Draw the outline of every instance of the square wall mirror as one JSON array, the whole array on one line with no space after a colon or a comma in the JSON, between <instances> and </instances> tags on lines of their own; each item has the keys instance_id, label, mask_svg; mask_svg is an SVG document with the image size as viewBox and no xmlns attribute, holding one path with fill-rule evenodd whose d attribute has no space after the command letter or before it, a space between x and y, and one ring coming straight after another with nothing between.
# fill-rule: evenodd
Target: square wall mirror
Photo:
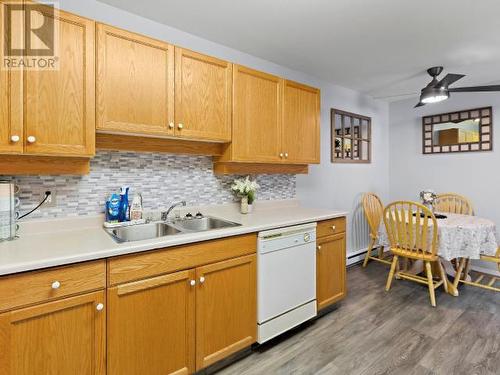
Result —
<instances>
[{"instance_id":1,"label":"square wall mirror","mask_svg":"<svg viewBox=\"0 0 500 375\"><path fill-rule=\"evenodd\" d=\"M458 152L483 151L491 151L493 148L493 141L492 134L493 130L492 111L491 107L474 109L428 116L422 118L423 136L423 153L428 154Z\"/></svg>"}]
</instances>

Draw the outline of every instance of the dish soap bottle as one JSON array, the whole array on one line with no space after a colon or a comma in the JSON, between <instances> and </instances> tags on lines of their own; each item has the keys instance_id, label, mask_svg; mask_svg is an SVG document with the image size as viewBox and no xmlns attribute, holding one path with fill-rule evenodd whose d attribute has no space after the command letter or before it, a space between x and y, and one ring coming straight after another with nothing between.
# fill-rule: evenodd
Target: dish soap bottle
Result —
<instances>
[{"instance_id":1,"label":"dish soap bottle","mask_svg":"<svg viewBox=\"0 0 500 375\"><path fill-rule=\"evenodd\" d=\"M106 202L106 221L110 223L119 221L120 211L120 199L121 199L119 195L115 193L113 193Z\"/></svg>"},{"instance_id":2,"label":"dish soap bottle","mask_svg":"<svg viewBox=\"0 0 500 375\"><path fill-rule=\"evenodd\" d=\"M133 199L132 202L130 210L130 220L134 221L142 219L143 211L142 195L140 193L136 194L135 194Z\"/></svg>"},{"instance_id":3,"label":"dish soap bottle","mask_svg":"<svg viewBox=\"0 0 500 375\"><path fill-rule=\"evenodd\" d=\"M130 220L129 211L129 202L128 197L129 187L127 186L123 186L120 190L120 202L119 217L119 221L121 222L125 222Z\"/></svg>"}]
</instances>

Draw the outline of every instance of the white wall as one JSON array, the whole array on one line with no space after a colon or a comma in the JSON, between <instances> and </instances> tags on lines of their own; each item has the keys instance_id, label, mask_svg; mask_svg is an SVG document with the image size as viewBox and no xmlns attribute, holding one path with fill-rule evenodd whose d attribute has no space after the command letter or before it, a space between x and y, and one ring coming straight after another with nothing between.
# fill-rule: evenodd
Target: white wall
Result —
<instances>
[{"instance_id":1,"label":"white wall","mask_svg":"<svg viewBox=\"0 0 500 375\"><path fill-rule=\"evenodd\" d=\"M321 137L321 165L311 165L309 175L298 175L297 180L297 193L300 199L307 204L312 206L345 210L350 212L349 220L348 253L353 253L367 247L368 229L364 219L360 204L361 193L368 191L377 192L384 202L388 200L389 172L389 119L387 103L375 101L354 91L326 84L322 86ZM372 162L368 164L331 164L331 153L330 108L335 108L372 117Z\"/></svg>"},{"instance_id":2,"label":"white wall","mask_svg":"<svg viewBox=\"0 0 500 375\"><path fill-rule=\"evenodd\" d=\"M388 196L388 105L374 100L359 93L317 79L309 75L299 72L195 36L118 9L94 0L61 0L60 4L61 8L99 21L140 33L220 58L318 87L322 90L321 113L321 166L311 166L309 176L298 176L297 187L298 197L307 204L313 206L352 211L359 219L359 196L362 191L372 190L379 193L386 200ZM373 147L372 164L362 165L330 164L330 111L331 107L370 116L372 116ZM348 244L348 248L352 251L366 247L367 237L366 223L357 219L352 221Z\"/></svg>"},{"instance_id":3,"label":"white wall","mask_svg":"<svg viewBox=\"0 0 500 375\"><path fill-rule=\"evenodd\" d=\"M493 123L500 118L500 93L476 93L470 94L458 93L453 95L450 99L441 103L425 106L418 109L413 108L417 99L405 100L390 104L390 200L405 199L417 200L419 192L427 187L439 192L455 192L466 196L473 201L477 215L494 220L500 228L500 200L499 196L500 176L499 170L500 162L500 131L493 129L493 152L477 152L450 154L438 154L422 155L422 132L421 117L429 115L488 106L493 106Z\"/></svg>"}]
</instances>

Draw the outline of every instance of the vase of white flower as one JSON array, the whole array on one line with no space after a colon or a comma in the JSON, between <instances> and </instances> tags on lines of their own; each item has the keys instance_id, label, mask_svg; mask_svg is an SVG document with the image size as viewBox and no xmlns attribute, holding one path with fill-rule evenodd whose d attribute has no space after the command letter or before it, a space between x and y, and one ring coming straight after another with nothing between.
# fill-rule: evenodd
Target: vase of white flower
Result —
<instances>
[{"instance_id":1,"label":"vase of white flower","mask_svg":"<svg viewBox=\"0 0 500 375\"><path fill-rule=\"evenodd\" d=\"M242 214L247 214L249 211L248 198L247 196L243 196L242 198L241 196L240 206L240 210Z\"/></svg>"},{"instance_id":2,"label":"vase of white flower","mask_svg":"<svg viewBox=\"0 0 500 375\"><path fill-rule=\"evenodd\" d=\"M241 198L241 213L245 214L253 212L253 203L255 200L255 195L257 190L260 186L256 182L250 180L249 175L244 179L236 179L233 183L231 187L232 191L239 197Z\"/></svg>"}]
</instances>

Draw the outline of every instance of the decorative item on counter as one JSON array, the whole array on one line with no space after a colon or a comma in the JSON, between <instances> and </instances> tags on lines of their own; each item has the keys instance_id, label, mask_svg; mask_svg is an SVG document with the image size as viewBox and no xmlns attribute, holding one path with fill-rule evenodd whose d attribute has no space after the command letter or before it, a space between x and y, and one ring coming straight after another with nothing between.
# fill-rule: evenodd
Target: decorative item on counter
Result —
<instances>
[{"instance_id":1,"label":"decorative item on counter","mask_svg":"<svg viewBox=\"0 0 500 375\"><path fill-rule=\"evenodd\" d=\"M422 202L422 204L428 208L432 213L434 210L434 204L437 197L437 195L435 191L431 189L426 189L420 192L420 198Z\"/></svg>"},{"instance_id":2,"label":"decorative item on counter","mask_svg":"<svg viewBox=\"0 0 500 375\"><path fill-rule=\"evenodd\" d=\"M255 199L256 192L260 187L255 180L251 181L249 175L244 179L235 179L231 187L232 191L239 197L241 198L241 213L244 214L251 213L253 210L253 203Z\"/></svg>"},{"instance_id":3,"label":"decorative item on counter","mask_svg":"<svg viewBox=\"0 0 500 375\"><path fill-rule=\"evenodd\" d=\"M122 186L120 190L120 202L119 217L119 221L121 222L125 222L130 220L129 202L128 198L129 188L128 186Z\"/></svg>"},{"instance_id":4,"label":"decorative item on counter","mask_svg":"<svg viewBox=\"0 0 500 375\"><path fill-rule=\"evenodd\" d=\"M130 220L132 221L136 221L142 219L143 211L143 201L142 196L140 193L136 193L133 198L130 210Z\"/></svg>"}]
</instances>

